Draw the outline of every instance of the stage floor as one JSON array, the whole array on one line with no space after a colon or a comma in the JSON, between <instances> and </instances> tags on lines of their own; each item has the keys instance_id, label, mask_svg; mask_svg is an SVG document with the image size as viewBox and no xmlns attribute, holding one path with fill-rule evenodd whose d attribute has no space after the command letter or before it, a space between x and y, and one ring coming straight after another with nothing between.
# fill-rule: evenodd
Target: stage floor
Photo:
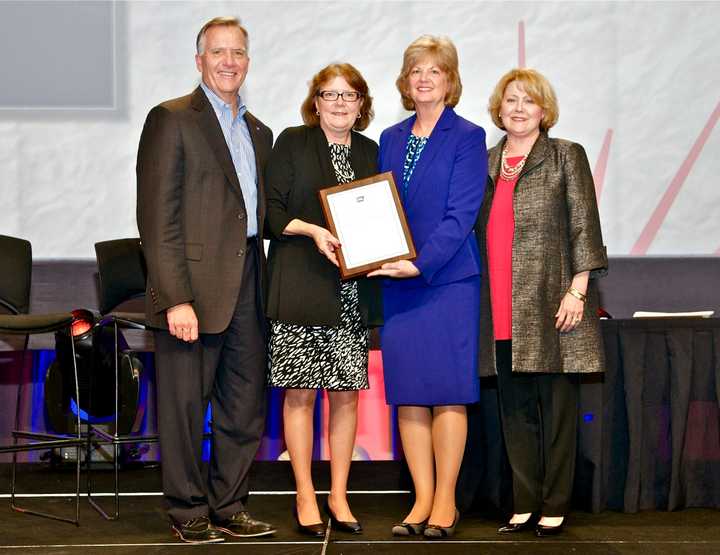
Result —
<instances>
[{"instance_id":1,"label":"stage floor","mask_svg":"<svg viewBox=\"0 0 720 555\"><path fill-rule=\"evenodd\" d=\"M259 463L253 471L250 509L253 515L277 525L278 533L269 539L231 541L211 546L193 546L179 543L171 535L163 512L158 469L147 468L122 472L121 520L106 522L82 499L80 527L12 512L7 502L8 466L2 465L3 492L0 509L0 553L19 550L25 553L104 553L171 554L193 548L193 553L294 554L454 554L474 553L493 554L541 554L580 553L584 555L605 554L720 554L720 514L717 510L691 509L675 512L644 512L637 514L572 512L568 518L568 527L560 537L539 539L529 532L508 537L495 534L500 520L477 512L463 514L454 539L439 541L391 537L389 527L407 511L411 495L402 489L405 479L396 463L362 463L353 469L351 502L354 512L364 525L364 534L355 536L330 530L322 542L307 538L296 532L291 513L293 495L287 463ZM66 470L51 471L42 465L29 465L21 469L18 491L26 495L20 501L29 507L70 515L74 503L64 495L71 487L72 473ZM317 488L327 490L325 464L317 467ZM97 489L107 492L109 473L99 472ZM100 500L109 507L112 498L103 495Z\"/></svg>"}]
</instances>

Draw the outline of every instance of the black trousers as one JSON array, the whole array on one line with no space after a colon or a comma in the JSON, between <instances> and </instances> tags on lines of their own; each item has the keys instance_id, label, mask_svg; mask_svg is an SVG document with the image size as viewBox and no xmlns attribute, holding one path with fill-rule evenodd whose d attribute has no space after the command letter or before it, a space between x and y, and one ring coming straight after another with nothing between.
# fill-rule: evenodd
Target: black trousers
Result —
<instances>
[{"instance_id":1,"label":"black trousers","mask_svg":"<svg viewBox=\"0 0 720 555\"><path fill-rule=\"evenodd\" d=\"M544 516L562 516L568 513L573 484L576 454L579 383L577 374L512 374L512 341L496 341L496 356L502 427L508 458L512 469L514 513L540 512Z\"/></svg>"},{"instance_id":2,"label":"black trousers","mask_svg":"<svg viewBox=\"0 0 720 555\"><path fill-rule=\"evenodd\" d=\"M178 523L202 516L224 519L244 509L248 494L248 471L257 451L264 427L266 354L262 317L258 300L257 272L258 258L257 247L249 244L241 289L229 327L221 334L202 334L195 343L187 343L177 339L164 330L155 332L156 353L158 418L161 454L163 489L170 517ZM207 469L203 467L202 452L204 418L209 403L212 408L212 434L210 462Z\"/></svg>"}]
</instances>

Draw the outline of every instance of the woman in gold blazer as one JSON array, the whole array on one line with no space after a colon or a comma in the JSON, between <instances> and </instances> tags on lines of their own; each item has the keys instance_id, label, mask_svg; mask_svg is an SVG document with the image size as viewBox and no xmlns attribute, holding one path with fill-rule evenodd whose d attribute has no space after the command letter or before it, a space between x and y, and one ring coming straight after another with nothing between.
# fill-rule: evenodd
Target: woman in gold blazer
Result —
<instances>
[{"instance_id":1,"label":"woman in gold blazer","mask_svg":"<svg viewBox=\"0 0 720 555\"><path fill-rule=\"evenodd\" d=\"M607 271L607 256L603 245L593 179L584 149L577 143L548 137L547 132L558 120L558 107L554 91L545 77L531 69L514 69L502 77L491 96L489 110L494 123L507 133L489 153L489 183L475 230L489 279L482 280L481 306L480 373L483 377L497 374L503 432L513 477L514 514L498 533L518 532L534 526L538 537L560 533L569 504L574 474L577 424L578 373L603 371L604 364L598 315L598 294L594 279Z\"/></svg>"}]
</instances>

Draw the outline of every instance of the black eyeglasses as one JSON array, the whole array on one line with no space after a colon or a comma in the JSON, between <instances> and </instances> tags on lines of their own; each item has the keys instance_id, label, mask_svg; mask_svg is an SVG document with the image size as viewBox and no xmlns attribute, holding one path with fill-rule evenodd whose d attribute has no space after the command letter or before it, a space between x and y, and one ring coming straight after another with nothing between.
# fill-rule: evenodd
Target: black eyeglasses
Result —
<instances>
[{"instance_id":1,"label":"black eyeglasses","mask_svg":"<svg viewBox=\"0 0 720 555\"><path fill-rule=\"evenodd\" d=\"M355 102L359 100L363 95L356 91L334 91L327 90L323 91L320 91L315 95L326 101L335 101L339 98L341 98L346 102Z\"/></svg>"}]
</instances>

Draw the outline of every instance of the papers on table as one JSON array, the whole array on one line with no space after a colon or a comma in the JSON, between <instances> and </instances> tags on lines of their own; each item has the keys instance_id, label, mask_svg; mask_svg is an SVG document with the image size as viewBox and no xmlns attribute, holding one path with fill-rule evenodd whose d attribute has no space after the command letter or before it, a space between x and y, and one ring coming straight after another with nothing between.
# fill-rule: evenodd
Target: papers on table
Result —
<instances>
[{"instance_id":1,"label":"papers on table","mask_svg":"<svg viewBox=\"0 0 720 555\"><path fill-rule=\"evenodd\" d=\"M633 318L665 318L672 317L701 318L709 318L714 315L714 311L710 310L705 311L679 312L664 312L642 311L637 311L633 314Z\"/></svg>"}]
</instances>

